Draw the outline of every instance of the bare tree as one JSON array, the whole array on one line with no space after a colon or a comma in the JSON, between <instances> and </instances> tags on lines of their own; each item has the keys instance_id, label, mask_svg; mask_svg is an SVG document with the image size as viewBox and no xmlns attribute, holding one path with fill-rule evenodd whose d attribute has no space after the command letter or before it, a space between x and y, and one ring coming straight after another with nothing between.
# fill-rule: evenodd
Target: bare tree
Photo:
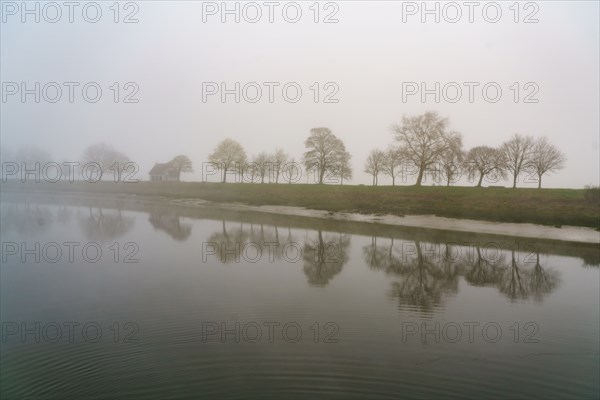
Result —
<instances>
[{"instance_id":1,"label":"bare tree","mask_svg":"<svg viewBox=\"0 0 600 400\"><path fill-rule=\"evenodd\" d=\"M564 168L566 160L566 156L544 137L542 137L537 139L533 147L531 158L528 166L538 177L538 188L541 188L542 177L545 173L557 171Z\"/></svg>"},{"instance_id":2,"label":"bare tree","mask_svg":"<svg viewBox=\"0 0 600 400\"><path fill-rule=\"evenodd\" d=\"M494 174L501 177L506 177L505 166L505 161L502 153L500 150L486 146L478 146L471 149L467 154L465 165L468 170L469 178L472 179L479 175L479 179L476 186L480 188L484 177Z\"/></svg>"},{"instance_id":3,"label":"bare tree","mask_svg":"<svg viewBox=\"0 0 600 400\"><path fill-rule=\"evenodd\" d=\"M335 175L340 178L340 185L343 185L344 179L351 180L353 173L352 168L350 164L351 157L350 153L344 150L344 151L340 152L338 158L335 169Z\"/></svg>"},{"instance_id":4,"label":"bare tree","mask_svg":"<svg viewBox=\"0 0 600 400\"><path fill-rule=\"evenodd\" d=\"M328 128L321 127L311 129L311 134L305 142L305 146L308 150L304 154L304 163L307 171L315 170L318 174L318 183L323 185L323 179L326 172L334 172L341 155L345 151L345 147L342 141L335 136Z\"/></svg>"},{"instance_id":5,"label":"bare tree","mask_svg":"<svg viewBox=\"0 0 600 400\"><path fill-rule=\"evenodd\" d=\"M275 153L271 157L274 169L275 177L275 183L278 183L281 172L283 167L289 159L289 155L281 149L276 149Z\"/></svg>"},{"instance_id":6,"label":"bare tree","mask_svg":"<svg viewBox=\"0 0 600 400\"><path fill-rule=\"evenodd\" d=\"M264 152L260 152L257 156L253 157L252 163L255 165L257 175L261 178L261 183L264 183L264 179L266 175L270 175L269 170L273 164L271 160L271 156L270 156Z\"/></svg>"},{"instance_id":7,"label":"bare tree","mask_svg":"<svg viewBox=\"0 0 600 400\"><path fill-rule=\"evenodd\" d=\"M372 180L373 186L377 186L378 182L378 177L379 173L383 170L383 166L385 161L385 154L382 150L374 149L370 153L366 161L365 166L365 172L371 174L373 178Z\"/></svg>"},{"instance_id":8,"label":"bare tree","mask_svg":"<svg viewBox=\"0 0 600 400\"><path fill-rule=\"evenodd\" d=\"M222 182L225 183L226 181L227 172L234 168L241 169L246 164L247 156L242 146L237 141L230 139L226 139L219 143L219 144L214 151L209 157L209 161L213 163L218 169L222 171L223 177Z\"/></svg>"},{"instance_id":9,"label":"bare tree","mask_svg":"<svg viewBox=\"0 0 600 400\"><path fill-rule=\"evenodd\" d=\"M449 140L449 146L441 155L439 162L439 167L441 174L446 180L446 186L450 186L450 184L455 182L457 176L460 180L461 167L463 164L466 156L464 151L462 148L462 137L458 134L452 134Z\"/></svg>"},{"instance_id":10,"label":"bare tree","mask_svg":"<svg viewBox=\"0 0 600 400\"><path fill-rule=\"evenodd\" d=\"M84 166L94 163L99 167L99 172L98 180L101 180L107 170L115 170L115 180L120 179L120 175L126 167L126 164L130 162L129 158L124 154L117 150L111 145L104 143L97 143L99 144L90 145L85 151L83 157Z\"/></svg>"},{"instance_id":11,"label":"bare tree","mask_svg":"<svg viewBox=\"0 0 600 400\"><path fill-rule=\"evenodd\" d=\"M447 133L448 120L439 116L436 112L427 112L425 114L413 117L403 117L401 125L397 125L391 126L396 138L402 146L407 159L411 161L418 169L418 174L416 185L420 186L423 179L424 172L432 167L449 147L453 135L459 135L456 133Z\"/></svg>"},{"instance_id":12,"label":"bare tree","mask_svg":"<svg viewBox=\"0 0 600 400\"><path fill-rule=\"evenodd\" d=\"M391 145L385 153L382 166L382 172L392 178L392 185L395 186L395 181L397 170L397 168L401 166L403 159L402 151L398 148Z\"/></svg>"},{"instance_id":13,"label":"bare tree","mask_svg":"<svg viewBox=\"0 0 600 400\"><path fill-rule=\"evenodd\" d=\"M183 173L193 172L192 163L188 156L182 155L178 155L172 159L169 163L171 166L177 170L177 179L179 182L182 171Z\"/></svg>"},{"instance_id":14,"label":"bare tree","mask_svg":"<svg viewBox=\"0 0 600 400\"><path fill-rule=\"evenodd\" d=\"M281 171L284 179L286 179L288 184L291 184L293 180L301 175L301 169L295 160L296 159L292 158L282 166Z\"/></svg>"},{"instance_id":15,"label":"bare tree","mask_svg":"<svg viewBox=\"0 0 600 400\"><path fill-rule=\"evenodd\" d=\"M242 182L245 182L245 178L248 177L250 182L250 183L254 183L255 181L260 175L259 167L256 160L255 156L252 161L248 163L243 164L240 175L242 178Z\"/></svg>"},{"instance_id":16,"label":"bare tree","mask_svg":"<svg viewBox=\"0 0 600 400\"><path fill-rule=\"evenodd\" d=\"M512 174L513 178L513 188L516 188L517 180L518 176L523 172L525 167L530 163L532 152L534 145L534 139L530 136L526 136L515 134L508 141L504 142L500 148L504 155L506 162L506 170Z\"/></svg>"}]
</instances>

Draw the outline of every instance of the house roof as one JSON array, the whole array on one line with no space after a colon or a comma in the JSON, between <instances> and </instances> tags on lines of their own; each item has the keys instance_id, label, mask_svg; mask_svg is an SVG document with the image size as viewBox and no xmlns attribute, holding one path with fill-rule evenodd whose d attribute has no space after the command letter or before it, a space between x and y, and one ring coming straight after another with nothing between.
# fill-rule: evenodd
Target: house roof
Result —
<instances>
[{"instance_id":1,"label":"house roof","mask_svg":"<svg viewBox=\"0 0 600 400\"><path fill-rule=\"evenodd\" d=\"M149 171L149 175L163 175L167 174L174 175L176 174L176 170L168 163L156 163L153 168Z\"/></svg>"}]
</instances>

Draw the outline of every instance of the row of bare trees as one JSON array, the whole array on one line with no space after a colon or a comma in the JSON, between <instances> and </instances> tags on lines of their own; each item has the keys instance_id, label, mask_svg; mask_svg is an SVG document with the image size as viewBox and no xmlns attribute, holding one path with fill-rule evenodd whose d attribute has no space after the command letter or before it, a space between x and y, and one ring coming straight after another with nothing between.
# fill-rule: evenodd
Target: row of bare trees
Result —
<instances>
[{"instance_id":1,"label":"row of bare trees","mask_svg":"<svg viewBox=\"0 0 600 400\"><path fill-rule=\"evenodd\" d=\"M448 129L448 119L440 117L436 112L428 112L422 115L411 117L404 117L401 124L392 126L395 142L385 151L377 149L371 151L365 163L365 172L371 174L373 186L378 184L378 176L382 173L391 177L393 186L400 169L407 165L414 166L417 171L417 186L421 185L425 174L429 173L443 177L447 186L461 178L463 172L467 172L469 180L477 180L477 186L481 186L483 179L488 176L494 180L511 177L515 189L519 175L527 174L536 176L540 189L543 175L565 168L565 155L544 137L536 138L516 134L497 148L486 146L477 146L467 151L463 150L462 134Z\"/></svg>"},{"instance_id":2,"label":"row of bare trees","mask_svg":"<svg viewBox=\"0 0 600 400\"><path fill-rule=\"evenodd\" d=\"M209 161L215 165L220 171L222 175L222 182L226 182L228 173L233 172L246 176L253 184L256 180L264 184L266 179L269 182L279 183L281 175L286 175L289 184L295 172L290 169L296 163L283 149L277 149L272 153L261 152L253 156L249 161L245 151L241 144L234 140L228 138L219 143L215 150L210 154Z\"/></svg>"},{"instance_id":3,"label":"row of bare trees","mask_svg":"<svg viewBox=\"0 0 600 400\"><path fill-rule=\"evenodd\" d=\"M416 185L421 186L426 173L443 178L447 186L458 181L465 174L480 187L485 177L495 181L511 177L515 188L519 175L526 174L536 177L540 189L543 175L565 168L565 155L544 137L538 138L516 134L497 148L486 146L477 146L467 151L463 149L462 134L449 130L449 121L432 111L416 116L404 116L400 124L391 126L396 141L385 150L376 149L371 151L365 163L364 171L372 175L372 184L377 185L381 173L392 178L392 185L396 185L396 178L409 168L417 173ZM241 173L252 182L259 181L263 183L268 176L270 182L278 182L282 173L290 184L296 166L286 153L279 149L274 154L260 153L249 162L242 146L232 139L224 139L208 158L221 171L224 183L228 172L234 170ZM352 178L351 156L345 147L344 142L325 127L311 129L309 137L305 141L305 151L302 162L307 173L314 173L316 182L322 184L334 177L340 184Z\"/></svg>"},{"instance_id":4,"label":"row of bare trees","mask_svg":"<svg viewBox=\"0 0 600 400\"><path fill-rule=\"evenodd\" d=\"M449 129L449 121L434 112L427 112L421 115L403 117L401 123L391 126L395 141L385 150L373 149L366 159L364 171L372 176L372 184L377 186L380 174L389 176L395 186L397 177L407 175L408 169L417 176L416 185L420 187L426 174L433 174L436 180L444 180L447 186L456 182L464 175L481 187L484 177L494 181L511 177L515 188L519 175L526 174L535 177L540 188L543 175L565 168L565 155L544 137L538 138L516 134L497 148L486 146L477 146L467 151L463 149L462 134ZM208 159L221 173L223 182L227 181L228 174L233 172L242 176L244 181L265 183L270 182L278 183L282 180L291 183L303 172L296 162L283 149L277 149L272 153L260 152L249 160L242 145L236 141L228 138L219 143ZM319 184L335 181L341 184L352 178L351 154L346 150L344 142L325 127L310 129L310 134L306 140L302 163L307 175L313 174ZM128 156L107 144L100 143L89 146L85 151L82 160L84 164L95 163L99 181L106 171L112 170L118 179L131 162ZM193 172L192 162L187 155L178 155L167 163L179 180L182 173ZM43 158L50 158L43 151L31 149L18 156L26 162L44 162Z\"/></svg>"},{"instance_id":5,"label":"row of bare trees","mask_svg":"<svg viewBox=\"0 0 600 400\"><path fill-rule=\"evenodd\" d=\"M266 178L270 182L279 183L280 175L289 183L298 176L299 172L295 160L281 149L276 149L275 153L268 153L262 152L254 156L249 162L245 151L239 143L231 139L221 141L209 157L209 161L219 169L222 175L222 182L226 182L228 172L240 173L251 182L259 181L264 184ZM318 183L323 184L326 178L338 178L340 183L352 178L352 169L350 163L351 156L346 149L342 140L337 137L327 127L313 128L305 143L306 150L302 161L307 172L314 173Z\"/></svg>"}]
</instances>

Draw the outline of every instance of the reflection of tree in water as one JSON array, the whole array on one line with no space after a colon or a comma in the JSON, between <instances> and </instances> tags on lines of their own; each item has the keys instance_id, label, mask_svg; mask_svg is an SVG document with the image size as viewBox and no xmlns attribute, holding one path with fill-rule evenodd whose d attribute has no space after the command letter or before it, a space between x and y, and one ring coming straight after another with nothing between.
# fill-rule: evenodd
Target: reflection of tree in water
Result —
<instances>
[{"instance_id":1,"label":"reflection of tree in water","mask_svg":"<svg viewBox=\"0 0 600 400\"><path fill-rule=\"evenodd\" d=\"M583 266L586 267L596 267L600 266L600 249L596 249L595 253L589 254L585 254L583 257Z\"/></svg>"},{"instance_id":2,"label":"reflection of tree in water","mask_svg":"<svg viewBox=\"0 0 600 400\"><path fill-rule=\"evenodd\" d=\"M434 307L441 304L443 295L447 293L456 293L458 289L458 278L460 274L459 268L451 262L436 260L437 255L428 250L426 245L419 242L413 243L401 242L401 251L394 244L393 237L387 245L377 245L377 237L372 237L371 244L363 247L363 257L371 269L380 270L395 277L402 277L401 281L393 282L389 295L398 299L401 305L415 306L425 311L429 311ZM451 252L448 245L444 252Z\"/></svg>"},{"instance_id":3,"label":"reflection of tree in water","mask_svg":"<svg viewBox=\"0 0 600 400\"><path fill-rule=\"evenodd\" d=\"M530 276L528 288L533 295L535 299L539 301L543 300L544 296L552 292L558 285L560 281L560 278L557 271L551 270L544 270L540 263L540 255L538 251L536 254L536 263Z\"/></svg>"},{"instance_id":4,"label":"reflection of tree in water","mask_svg":"<svg viewBox=\"0 0 600 400\"><path fill-rule=\"evenodd\" d=\"M221 231L214 232L213 234L208 237L207 242L216 246L215 250L217 254L215 254L222 263L226 264L240 261L243 245L249 236L249 234L244 231L241 221L239 227L233 228L227 228L225 220L222 220L222 227Z\"/></svg>"},{"instance_id":5,"label":"reflection of tree in water","mask_svg":"<svg viewBox=\"0 0 600 400\"><path fill-rule=\"evenodd\" d=\"M240 222L239 226L232 228L226 226L226 222L222 219L222 228L208 237L207 242L215 247L210 249L216 252L218 259L223 263L240 262L246 250L248 257L254 258L256 251L260 251L260 256L263 260L270 261L280 260L282 257L282 251L285 245L293 242L290 228L289 227L287 235L280 235L278 226L266 226L262 224L250 224L245 226Z\"/></svg>"},{"instance_id":6,"label":"reflection of tree in water","mask_svg":"<svg viewBox=\"0 0 600 400\"><path fill-rule=\"evenodd\" d=\"M497 286L502 279L505 260L505 255L501 254L497 259L491 259L485 256L482 256L480 247L476 246L474 250L467 253L466 259L461 264L465 271L464 277L472 286Z\"/></svg>"},{"instance_id":7,"label":"reflection of tree in water","mask_svg":"<svg viewBox=\"0 0 600 400\"><path fill-rule=\"evenodd\" d=\"M184 241L191 235L192 225L187 223L181 223L180 218L178 215L170 213L163 213L159 211L153 211L149 216L149 221L155 229L161 230L165 232L174 239L178 241Z\"/></svg>"},{"instance_id":8,"label":"reflection of tree in water","mask_svg":"<svg viewBox=\"0 0 600 400\"><path fill-rule=\"evenodd\" d=\"M132 217L123 216L120 209L116 211L108 212L104 211L99 207L95 213L90 206L89 211L89 215L86 216L78 215L79 223L87 240L101 242L106 242L117 238L127 233L133 227L135 219Z\"/></svg>"},{"instance_id":9,"label":"reflection of tree in water","mask_svg":"<svg viewBox=\"0 0 600 400\"><path fill-rule=\"evenodd\" d=\"M499 285L499 290L512 300L524 300L532 297L538 301L542 301L545 296L553 291L560 284L560 277L557 271L544 269L540 262L540 255L537 251L535 263L525 261L520 266L514 250L511 253L511 260L509 264L505 265L501 281ZM526 260L530 257L525 257Z\"/></svg>"},{"instance_id":10,"label":"reflection of tree in water","mask_svg":"<svg viewBox=\"0 0 600 400\"><path fill-rule=\"evenodd\" d=\"M398 298L401 305L409 305L418 307L421 311L430 311L435 307L440 305L442 301L442 296L447 293L454 293L457 289L457 276L456 269L435 260L435 255L427 254L423 251L423 244L419 242L414 243L415 254L407 255L398 260L397 267L393 269L404 279L392 283L392 288L389 293L391 297Z\"/></svg>"},{"instance_id":11,"label":"reflection of tree in water","mask_svg":"<svg viewBox=\"0 0 600 400\"><path fill-rule=\"evenodd\" d=\"M372 238L371 244L363 248L363 258L371 269L383 271L387 274L402 277L401 281L393 282L390 295L399 299L401 305L415 306L424 311L429 311L443 302L444 296L458 293L458 279L462 274L471 285L496 287L499 291L512 300L533 298L540 301L557 287L560 281L558 272L544 269L540 264L539 253L536 253L536 262L533 267L519 264L514 250L511 251L511 260L507 263L505 254L498 253L496 257L487 257L477 245L464 258L464 248L435 244L441 252L429 251L426 244L415 242L407 246L404 242L400 253L394 245L393 238L389 245L377 245L377 238Z\"/></svg>"},{"instance_id":12,"label":"reflection of tree in water","mask_svg":"<svg viewBox=\"0 0 600 400\"><path fill-rule=\"evenodd\" d=\"M377 270L388 270L393 264L393 256L392 252L393 246L393 239L391 239L391 243L388 249L383 246L377 246L377 237L373 236L371 239L371 244L363 247L363 257L368 266L372 269Z\"/></svg>"},{"instance_id":13,"label":"reflection of tree in water","mask_svg":"<svg viewBox=\"0 0 600 400\"><path fill-rule=\"evenodd\" d=\"M504 294L512 300L525 299L528 297L528 293L526 285L527 276L527 272L518 265L515 256L515 251L511 250L511 260L509 264L504 266L501 280L499 283L499 291Z\"/></svg>"},{"instance_id":14,"label":"reflection of tree in water","mask_svg":"<svg viewBox=\"0 0 600 400\"><path fill-rule=\"evenodd\" d=\"M212 245L211 249L219 261L223 263L230 263L243 261L243 256L254 258L255 252L251 247L259 249L261 253L260 258L265 262L284 261L294 263L300 255L304 265L304 272L308 279L309 284L319 286L327 285L334 276L340 273L349 256L350 236L343 234L335 234L325 235L322 231L318 231L314 241L305 240L303 245L299 244L293 237L290 226L282 233L279 227L260 224L251 224L244 226L243 222L234 228L228 227L223 219L220 231L215 232L207 238L207 243Z\"/></svg>"},{"instance_id":15,"label":"reflection of tree in water","mask_svg":"<svg viewBox=\"0 0 600 400\"><path fill-rule=\"evenodd\" d=\"M333 277L340 273L343 267L347 263L349 256L350 236L344 234L324 236L320 229L317 233L317 238L314 242L306 241L303 250L304 272L308 279L309 284L316 286L326 286Z\"/></svg>"},{"instance_id":16,"label":"reflection of tree in water","mask_svg":"<svg viewBox=\"0 0 600 400\"><path fill-rule=\"evenodd\" d=\"M71 220L73 215L73 211L69 208L64 206L60 206L58 211L57 212L57 221L62 224L64 225L69 224Z\"/></svg>"},{"instance_id":17,"label":"reflection of tree in water","mask_svg":"<svg viewBox=\"0 0 600 400\"><path fill-rule=\"evenodd\" d=\"M0 230L3 234L7 234L12 231L16 231L17 233L27 235L46 231L55 220L53 214L49 208L38 204L32 205L28 202L23 203L8 203L2 206Z\"/></svg>"}]
</instances>

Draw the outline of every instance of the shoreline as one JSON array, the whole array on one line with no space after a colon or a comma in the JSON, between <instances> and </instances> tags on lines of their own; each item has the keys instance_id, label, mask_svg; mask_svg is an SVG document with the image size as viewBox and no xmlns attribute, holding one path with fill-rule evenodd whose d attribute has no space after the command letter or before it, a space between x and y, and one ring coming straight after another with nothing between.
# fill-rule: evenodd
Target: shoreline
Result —
<instances>
[{"instance_id":1,"label":"shoreline","mask_svg":"<svg viewBox=\"0 0 600 400\"><path fill-rule=\"evenodd\" d=\"M111 199L116 200L129 199L156 202L166 206L202 208L213 208L231 211L244 212L253 212L286 216L304 217L335 221L341 221L385 225L389 227L404 227L476 234L493 235L532 239L549 240L586 244L600 244L600 232L592 228L575 226L567 226L557 227L528 223L513 223L451 218L432 215L412 215L400 216L388 214L367 214L320 210L296 206L266 205L250 205L237 202L216 202L195 198L175 198L159 195L120 194L93 192L65 192L40 189L15 190L9 187L5 194L42 194L46 193L55 195Z\"/></svg>"},{"instance_id":2,"label":"shoreline","mask_svg":"<svg viewBox=\"0 0 600 400\"><path fill-rule=\"evenodd\" d=\"M275 206L269 205L255 206L238 203L227 203L217 204L206 201L205 205L195 204L196 206L217 207L230 210L256 212L282 215L306 217L342 221L359 222L394 226L486 234L535 239L554 240L591 244L600 244L600 232L592 228L569 226L558 228L549 226L526 223L509 223L464 219L458 219L428 215L421 215L397 216L388 214L382 215L350 213L308 209L303 207L289 206ZM175 199L168 202L188 206L192 205L199 200Z\"/></svg>"}]
</instances>

